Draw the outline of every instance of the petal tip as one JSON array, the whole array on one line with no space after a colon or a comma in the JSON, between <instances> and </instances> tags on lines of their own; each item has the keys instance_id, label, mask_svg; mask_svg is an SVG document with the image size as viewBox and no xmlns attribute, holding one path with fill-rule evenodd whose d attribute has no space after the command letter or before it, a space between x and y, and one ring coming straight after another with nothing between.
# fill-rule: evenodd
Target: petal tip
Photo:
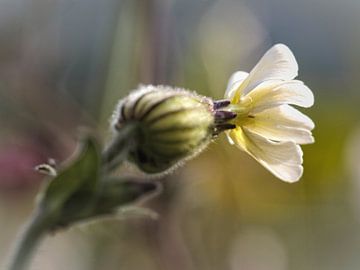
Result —
<instances>
[{"instance_id":1,"label":"petal tip","mask_svg":"<svg viewBox=\"0 0 360 270\"><path fill-rule=\"evenodd\" d=\"M303 166L301 165L300 165L290 168L289 169L285 174L278 175L274 175L277 177L281 180L288 183L293 183L298 182L301 178L303 174Z\"/></svg>"}]
</instances>

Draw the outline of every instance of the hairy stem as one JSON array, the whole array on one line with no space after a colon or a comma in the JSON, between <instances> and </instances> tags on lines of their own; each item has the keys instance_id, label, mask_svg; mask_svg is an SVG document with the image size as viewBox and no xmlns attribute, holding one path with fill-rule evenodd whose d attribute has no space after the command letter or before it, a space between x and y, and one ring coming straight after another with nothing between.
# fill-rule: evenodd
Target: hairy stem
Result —
<instances>
[{"instance_id":1,"label":"hairy stem","mask_svg":"<svg viewBox=\"0 0 360 270\"><path fill-rule=\"evenodd\" d=\"M43 218L43 216L38 212L25 226L21 235L16 244L14 252L12 256L10 264L8 270L21 270L26 269L27 266L36 248L47 231L49 229L47 220Z\"/></svg>"},{"instance_id":2,"label":"hairy stem","mask_svg":"<svg viewBox=\"0 0 360 270\"><path fill-rule=\"evenodd\" d=\"M37 246L48 231L50 231L56 224L53 223L54 219L50 218L52 213L43 213L40 208L25 226L21 235L16 244L13 255L10 262L8 270L25 270ZM102 167L105 174L109 173L121 164L128 156L129 151L131 150L134 144L134 131L137 127L136 124L129 124L120 129L119 129L111 144L102 152Z\"/></svg>"},{"instance_id":3,"label":"hairy stem","mask_svg":"<svg viewBox=\"0 0 360 270\"><path fill-rule=\"evenodd\" d=\"M127 157L129 152L133 146L134 142L134 132L136 128L136 124L128 124L117 131L116 135L113 139L109 146L103 151L102 156L102 161L105 172L110 172L117 168Z\"/></svg>"}]
</instances>

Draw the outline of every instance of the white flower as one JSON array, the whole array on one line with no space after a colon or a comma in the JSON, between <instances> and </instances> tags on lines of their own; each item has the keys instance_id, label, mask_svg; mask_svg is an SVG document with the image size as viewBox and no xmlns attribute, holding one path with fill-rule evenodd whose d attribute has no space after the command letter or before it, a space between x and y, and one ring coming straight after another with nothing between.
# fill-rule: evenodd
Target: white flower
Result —
<instances>
[{"instance_id":1,"label":"white flower","mask_svg":"<svg viewBox=\"0 0 360 270\"><path fill-rule=\"evenodd\" d=\"M314 127L314 123L311 119L288 104L307 108L312 106L314 102L314 96L310 89L300 81L294 79L298 74L298 66L295 58L290 49L282 44L277 44L267 51L250 73L240 71L233 74L229 81L225 95L231 102L228 109L238 114L232 123L236 125L234 129L226 131L229 141L248 153L278 178L287 182L296 182L302 175L303 171L302 162L302 151L299 145L313 143L314 139L311 132Z\"/></svg>"}]
</instances>

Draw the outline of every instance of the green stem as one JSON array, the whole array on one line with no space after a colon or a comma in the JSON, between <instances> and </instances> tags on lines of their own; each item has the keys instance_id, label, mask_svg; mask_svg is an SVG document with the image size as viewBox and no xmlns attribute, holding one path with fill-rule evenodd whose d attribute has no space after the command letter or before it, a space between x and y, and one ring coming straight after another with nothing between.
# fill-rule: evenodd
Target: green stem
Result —
<instances>
[{"instance_id":1,"label":"green stem","mask_svg":"<svg viewBox=\"0 0 360 270\"><path fill-rule=\"evenodd\" d=\"M47 231L48 228L47 224L46 219L44 219L42 215L37 214L28 222L30 223L26 224L22 233L16 244L14 252L8 270L21 270L26 269L27 266L37 246Z\"/></svg>"},{"instance_id":2,"label":"green stem","mask_svg":"<svg viewBox=\"0 0 360 270\"><path fill-rule=\"evenodd\" d=\"M137 127L136 124L128 124L116 132L117 133L110 145L106 148L102 154L102 162L106 172L110 172L120 166L123 161L127 159L129 151L133 147L134 141L134 132Z\"/></svg>"}]
</instances>

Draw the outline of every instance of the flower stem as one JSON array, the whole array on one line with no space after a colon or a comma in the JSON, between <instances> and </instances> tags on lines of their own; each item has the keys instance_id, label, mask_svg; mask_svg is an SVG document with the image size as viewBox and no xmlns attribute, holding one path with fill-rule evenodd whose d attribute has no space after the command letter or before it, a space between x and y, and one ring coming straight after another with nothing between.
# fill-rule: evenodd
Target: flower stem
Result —
<instances>
[{"instance_id":1,"label":"flower stem","mask_svg":"<svg viewBox=\"0 0 360 270\"><path fill-rule=\"evenodd\" d=\"M117 131L116 135L108 147L103 151L102 156L102 160L103 166L106 172L110 172L117 168L127 157L130 150L133 146L134 142L134 132L137 127L136 123L129 123L122 128Z\"/></svg>"},{"instance_id":2,"label":"flower stem","mask_svg":"<svg viewBox=\"0 0 360 270\"><path fill-rule=\"evenodd\" d=\"M15 248L8 270L22 270L26 268L37 246L49 228L47 220L42 215L38 213L38 214L34 215L32 219L26 224L21 235L16 244Z\"/></svg>"}]
</instances>

